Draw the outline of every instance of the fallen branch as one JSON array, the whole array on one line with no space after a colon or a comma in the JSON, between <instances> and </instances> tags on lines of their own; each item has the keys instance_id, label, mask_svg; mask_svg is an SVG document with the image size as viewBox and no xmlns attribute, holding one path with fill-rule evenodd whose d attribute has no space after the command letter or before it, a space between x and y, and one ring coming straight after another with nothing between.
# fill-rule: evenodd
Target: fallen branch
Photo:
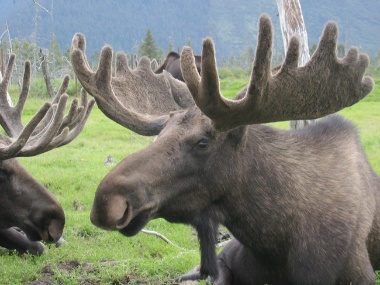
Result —
<instances>
[{"instance_id":1,"label":"fallen branch","mask_svg":"<svg viewBox=\"0 0 380 285\"><path fill-rule=\"evenodd\" d=\"M145 230L147 229L142 229L142 233L143 232L147 234L154 235L162 239L166 242L182 250L184 250L186 249L182 248L179 246L170 241L168 238L161 234L155 231Z\"/></svg>"}]
</instances>

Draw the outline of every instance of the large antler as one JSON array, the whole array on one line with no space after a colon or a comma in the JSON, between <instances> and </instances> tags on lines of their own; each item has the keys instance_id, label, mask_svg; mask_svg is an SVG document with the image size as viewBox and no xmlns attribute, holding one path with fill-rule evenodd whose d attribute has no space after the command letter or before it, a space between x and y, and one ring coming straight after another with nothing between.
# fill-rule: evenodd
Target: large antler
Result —
<instances>
[{"instance_id":1,"label":"large antler","mask_svg":"<svg viewBox=\"0 0 380 285\"><path fill-rule=\"evenodd\" d=\"M78 107L78 100L74 99L66 116L64 115L66 104L68 97L65 93L69 82L69 76L65 77L59 90L52 103L45 103L25 127L23 126L21 118L23 109L29 92L31 74L29 61L25 62L25 67L22 88L16 107L12 107L7 100L7 91L15 60L15 56L13 53L10 57L6 72L4 77L0 84L0 123L10 138L1 136L0 153L0 159L5 159L23 156L33 156L67 144L77 137L82 130L94 104L94 100L87 101L86 91L82 91L82 99L81 106Z\"/></svg>"},{"instance_id":2,"label":"large antler","mask_svg":"<svg viewBox=\"0 0 380 285\"><path fill-rule=\"evenodd\" d=\"M235 100L228 100L221 95L219 88L219 82L213 43L211 39L204 39L202 57L202 77L199 76L195 66L194 59L191 49L187 47L183 49L181 57L181 67L185 81L197 105L214 123L216 128L220 130L227 130L241 125L289 120L312 119L321 117L338 111L354 104L370 93L373 87L373 82L371 78L363 76L368 64L368 56L358 53L357 49L351 48L346 56L340 60L336 55L337 26L331 22L326 25L318 47L310 61L304 67L298 67L299 47L299 41L294 36L290 41L285 60L277 74L271 75L272 27L269 16L262 15L259 22L259 29L258 44L249 85L239 93Z\"/></svg>"},{"instance_id":3,"label":"large antler","mask_svg":"<svg viewBox=\"0 0 380 285\"><path fill-rule=\"evenodd\" d=\"M168 112L182 109L194 104L188 89L184 83L174 79L171 75L166 72L157 75L151 70L150 61L146 58L142 58L136 70L130 70L128 66L126 56L122 53L118 53L116 59L116 69L115 76L112 76L112 48L106 45L102 50L100 58L98 71L94 72L90 68L85 55L85 36L77 32L74 36L72 41L71 60L74 71L77 77L86 91L94 97L99 107L105 115L114 121L128 128L137 133L144 135L155 135L159 133L168 117Z\"/></svg>"}]
</instances>

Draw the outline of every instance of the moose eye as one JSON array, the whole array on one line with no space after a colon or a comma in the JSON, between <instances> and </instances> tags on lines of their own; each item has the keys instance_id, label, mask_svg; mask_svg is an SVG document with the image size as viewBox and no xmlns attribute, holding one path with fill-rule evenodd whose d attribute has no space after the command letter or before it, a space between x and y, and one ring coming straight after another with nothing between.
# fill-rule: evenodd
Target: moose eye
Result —
<instances>
[{"instance_id":1,"label":"moose eye","mask_svg":"<svg viewBox=\"0 0 380 285\"><path fill-rule=\"evenodd\" d=\"M9 175L8 171L4 169L0 168L0 179L4 179L8 177Z\"/></svg>"},{"instance_id":2,"label":"moose eye","mask_svg":"<svg viewBox=\"0 0 380 285\"><path fill-rule=\"evenodd\" d=\"M206 149L208 146L208 141L204 139L201 139L198 143L198 147L201 149Z\"/></svg>"}]
</instances>

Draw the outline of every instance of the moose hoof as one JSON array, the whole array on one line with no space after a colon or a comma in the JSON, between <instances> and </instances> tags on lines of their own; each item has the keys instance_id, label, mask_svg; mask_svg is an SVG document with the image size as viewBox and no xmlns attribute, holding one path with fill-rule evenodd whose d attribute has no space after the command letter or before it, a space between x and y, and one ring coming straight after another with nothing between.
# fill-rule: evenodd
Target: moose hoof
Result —
<instances>
[{"instance_id":1,"label":"moose hoof","mask_svg":"<svg viewBox=\"0 0 380 285\"><path fill-rule=\"evenodd\" d=\"M175 278L175 282L177 282L182 285L198 284L198 282L196 281L205 280L212 283L214 281L212 277L211 276L207 276L201 275L200 270L200 265L197 265L197 266L185 274Z\"/></svg>"},{"instance_id":2,"label":"moose hoof","mask_svg":"<svg viewBox=\"0 0 380 285\"><path fill-rule=\"evenodd\" d=\"M69 243L61 237L56 243L56 246L57 248L63 245L65 245Z\"/></svg>"},{"instance_id":3,"label":"moose hoof","mask_svg":"<svg viewBox=\"0 0 380 285\"><path fill-rule=\"evenodd\" d=\"M176 278L175 277L175 282L192 281L197 281L202 280L200 272L200 267L198 264L197 266L185 274L180 276Z\"/></svg>"}]
</instances>

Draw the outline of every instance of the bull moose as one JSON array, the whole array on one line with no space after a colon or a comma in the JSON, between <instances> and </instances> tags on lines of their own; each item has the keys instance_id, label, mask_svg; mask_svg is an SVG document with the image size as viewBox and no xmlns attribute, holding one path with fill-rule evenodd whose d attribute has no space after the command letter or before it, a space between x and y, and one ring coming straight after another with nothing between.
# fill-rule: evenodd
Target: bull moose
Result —
<instances>
[{"instance_id":1,"label":"bull moose","mask_svg":"<svg viewBox=\"0 0 380 285\"><path fill-rule=\"evenodd\" d=\"M172 52L168 53L164 61L154 72L157 74L163 73L163 69L170 73L173 77L179 80L184 81L182 74L180 63L180 56L178 53L172 51ZM201 58L202 57L194 55L195 61L195 62L199 75L201 71Z\"/></svg>"},{"instance_id":2,"label":"bull moose","mask_svg":"<svg viewBox=\"0 0 380 285\"><path fill-rule=\"evenodd\" d=\"M64 211L55 197L42 185L34 179L15 157L34 156L67 144L77 137L82 130L94 104L94 100L87 100L85 92L82 93L82 101L80 107L76 98L72 102L68 113L65 117L65 110L68 97L65 93L69 82L69 76L65 77L57 94L51 103L45 103L25 127L21 119L24 106L28 96L31 78L30 61L25 62L25 67L22 88L16 107L11 106L7 99L7 91L15 61L15 55L11 54L5 75L0 84L0 123L8 137L0 134L0 246L24 252L28 251L33 254L42 254L43 246L38 241L42 240L49 243L58 241L62 234L65 222Z\"/></svg>"},{"instance_id":3,"label":"bull moose","mask_svg":"<svg viewBox=\"0 0 380 285\"><path fill-rule=\"evenodd\" d=\"M205 278L209 276L219 284L375 284L374 268L380 268L379 193L380 181L370 166L361 146L355 126L338 115L329 116L312 126L299 130L279 130L261 123L289 120L317 118L331 114L354 104L371 92L374 80L363 75L368 65L368 57L352 47L344 58L336 57L337 27L332 21L326 25L315 53L305 67L298 67L299 41L295 36L291 39L284 62L276 73L271 73L272 27L270 17L262 14L259 21L258 43L249 84L238 93L234 100L225 99L220 93L213 41L209 37L203 41L201 77L197 71L192 50L186 46L181 53L181 67L185 83L175 80L166 74L154 74L147 59L142 59L137 69L129 70L125 54L117 53L116 75L112 76L112 48L106 45L102 50L98 70L92 72L86 60L84 34L75 34L72 42L71 61L75 72L82 85L94 98L105 115L116 122L142 135L158 135L157 139L148 147L125 158L106 175L97 188L90 217L93 224L107 230L116 230L126 236L134 236L152 219L161 217L170 222L190 224L197 230L200 243L201 259L200 272L184 278ZM215 250L216 231L219 224L224 224L236 238L223 254L216 257ZM234 278L243 271L244 275Z\"/></svg>"}]
</instances>

